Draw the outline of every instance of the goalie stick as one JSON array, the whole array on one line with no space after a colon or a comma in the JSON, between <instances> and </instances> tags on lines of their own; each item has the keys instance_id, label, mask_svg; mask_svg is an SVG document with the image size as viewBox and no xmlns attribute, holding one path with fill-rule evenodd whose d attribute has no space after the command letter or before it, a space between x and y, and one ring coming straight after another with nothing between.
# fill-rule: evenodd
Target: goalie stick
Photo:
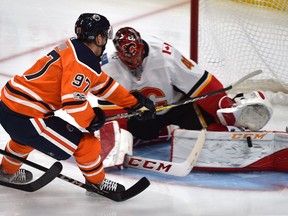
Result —
<instances>
[{"instance_id":1,"label":"goalie stick","mask_svg":"<svg viewBox=\"0 0 288 216\"><path fill-rule=\"evenodd\" d=\"M258 75L264 71L261 70L256 70L246 75L237 81L230 85L224 88L204 94L193 97L183 100L173 103L161 106L156 107L156 112L158 112L175 107L189 103L192 103L206 98L210 96L214 95L230 90L234 87L238 85L246 80L255 76ZM106 117L106 121L107 121L124 118L129 118L134 116L141 115L142 112L148 110L148 109L144 107L133 113L125 113L117 114L112 116L108 116Z\"/></svg>"},{"instance_id":2,"label":"goalie stick","mask_svg":"<svg viewBox=\"0 0 288 216\"><path fill-rule=\"evenodd\" d=\"M53 180L59 175L63 168L61 163L59 162L55 162L44 174L34 181L30 183L24 184L18 184L2 181L0 181L0 185L1 185L15 189L16 189L28 192L32 192L36 191L40 189L49 183ZM10 153L8 153L0 149L0 153L7 156L10 156Z\"/></svg>"},{"instance_id":3,"label":"goalie stick","mask_svg":"<svg viewBox=\"0 0 288 216\"><path fill-rule=\"evenodd\" d=\"M62 180L63 180L77 186L96 193L109 199L119 202L127 200L137 195L145 190L150 184L149 180L145 177L143 177L137 182L129 188L127 190L120 192L106 192L97 189L92 186L88 185L70 177L60 174L61 171L56 175L56 173L52 173ZM22 158L0 149L0 153L7 156L17 160L32 167L42 171L46 173L50 170L49 169L26 159ZM12 187L16 189L22 190L27 188L23 187L17 186L18 188ZM61 165L62 170L62 166L60 162L56 162L55 166L59 166L58 163ZM5 185L3 184L5 186L11 186L9 183L9 185L5 183ZM55 178L53 175L54 178L50 180L47 184ZM30 185L29 187L28 185L28 190L29 190ZM43 186L46 185L45 183ZM34 186L35 188L35 185L31 185Z\"/></svg>"},{"instance_id":4,"label":"goalie stick","mask_svg":"<svg viewBox=\"0 0 288 216\"><path fill-rule=\"evenodd\" d=\"M172 162L154 159L148 158L139 157L139 156L126 155L124 162L124 166L127 167L131 167L139 169L157 172L176 176L185 176L189 174L193 168L199 156L204 144L205 140L205 130L202 130L199 135L194 147L189 155L185 161L181 163Z\"/></svg>"}]
</instances>

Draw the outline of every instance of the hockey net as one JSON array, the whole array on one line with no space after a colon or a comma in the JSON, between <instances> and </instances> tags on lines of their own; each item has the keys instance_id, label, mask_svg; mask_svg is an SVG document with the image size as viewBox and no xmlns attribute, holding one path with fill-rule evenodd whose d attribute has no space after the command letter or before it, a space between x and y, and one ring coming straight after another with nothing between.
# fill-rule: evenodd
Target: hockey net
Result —
<instances>
[{"instance_id":1,"label":"hockey net","mask_svg":"<svg viewBox=\"0 0 288 216\"><path fill-rule=\"evenodd\" d=\"M258 69L262 69L263 73L250 80L245 82L236 89L237 92L246 92L254 90L259 90L278 93L284 97L287 104L288 82L288 0L199 0L195 6L195 0L191 0L191 23L199 18L197 28L191 24L191 35L193 35L193 31L197 31L197 40L191 39L191 50L198 46L198 51L195 56L191 51L191 58L197 61L202 67L211 72L226 86L232 83L248 73Z\"/></svg>"}]
</instances>

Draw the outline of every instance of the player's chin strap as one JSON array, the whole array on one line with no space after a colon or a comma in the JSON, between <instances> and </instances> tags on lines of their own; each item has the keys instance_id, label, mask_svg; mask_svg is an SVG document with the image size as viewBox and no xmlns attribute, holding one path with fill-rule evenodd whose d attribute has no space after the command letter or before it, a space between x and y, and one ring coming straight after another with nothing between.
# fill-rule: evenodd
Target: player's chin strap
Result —
<instances>
[{"instance_id":1,"label":"player's chin strap","mask_svg":"<svg viewBox=\"0 0 288 216\"><path fill-rule=\"evenodd\" d=\"M156 107L156 112L159 112L164 110L169 109L182 105L189 103L192 103L206 98L210 96L214 95L230 90L234 87L238 85L246 80L262 73L263 71L259 69L259 70L254 71L246 75L237 81L230 85L224 88L204 94L193 97L183 100L170 104ZM107 116L106 118L106 122L107 121L124 118L129 118L134 116L141 115L141 113L148 110L147 108L143 107L136 112L128 114L129 113L123 113L111 116Z\"/></svg>"}]
</instances>

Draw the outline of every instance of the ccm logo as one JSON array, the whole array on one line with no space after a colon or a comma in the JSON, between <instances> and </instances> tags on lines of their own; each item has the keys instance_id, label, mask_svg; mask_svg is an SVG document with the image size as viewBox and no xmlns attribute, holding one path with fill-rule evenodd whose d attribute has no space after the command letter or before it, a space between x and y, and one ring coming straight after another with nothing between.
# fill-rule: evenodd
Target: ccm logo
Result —
<instances>
[{"instance_id":1,"label":"ccm logo","mask_svg":"<svg viewBox=\"0 0 288 216\"><path fill-rule=\"evenodd\" d=\"M130 158L129 157L128 166L133 167L140 167L144 169L155 170L159 170L164 172L168 172L172 166L171 164L166 164L165 166L165 163L152 161L150 160L146 160L139 158Z\"/></svg>"},{"instance_id":2,"label":"ccm logo","mask_svg":"<svg viewBox=\"0 0 288 216\"><path fill-rule=\"evenodd\" d=\"M246 138L251 137L253 139L263 139L265 135L266 134L256 134L250 133L252 134L247 133L243 134L239 133L237 134L232 134L232 139L248 139Z\"/></svg>"}]
</instances>

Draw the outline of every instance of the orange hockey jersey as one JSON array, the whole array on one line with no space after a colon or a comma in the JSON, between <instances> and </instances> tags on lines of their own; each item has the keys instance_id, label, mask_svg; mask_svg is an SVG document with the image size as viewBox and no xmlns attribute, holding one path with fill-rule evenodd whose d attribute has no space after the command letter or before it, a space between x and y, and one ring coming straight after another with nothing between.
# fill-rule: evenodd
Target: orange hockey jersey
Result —
<instances>
[{"instance_id":1,"label":"orange hockey jersey","mask_svg":"<svg viewBox=\"0 0 288 216\"><path fill-rule=\"evenodd\" d=\"M101 71L100 62L100 57L97 57L86 45L74 38L71 38L64 43L58 46L45 56L41 58L29 69L21 76L17 75L7 82L1 93L1 99L5 105L15 112L32 117L43 118L50 116L53 112L62 108L64 110L73 117L80 126L84 128L88 127L95 115L93 110L87 99L88 92L122 107L131 107L137 103L137 99L132 96L128 91L109 76Z\"/></svg>"}]
</instances>

